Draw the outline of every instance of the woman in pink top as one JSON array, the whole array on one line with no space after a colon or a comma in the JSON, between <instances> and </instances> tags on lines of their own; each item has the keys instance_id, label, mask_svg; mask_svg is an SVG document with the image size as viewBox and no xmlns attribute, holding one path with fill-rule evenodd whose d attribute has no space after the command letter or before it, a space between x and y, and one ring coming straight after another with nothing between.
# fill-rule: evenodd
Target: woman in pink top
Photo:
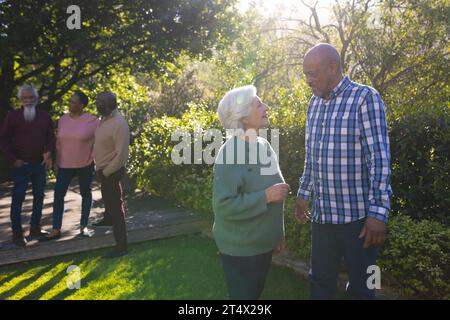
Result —
<instances>
[{"instance_id":1,"label":"woman in pink top","mask_svg":"<svg viewBox=\"0 0 450 320\"><path fill-rule=\"evenodd\" d=\"M98 121L97 117L84 112L83 109L89 102L88 98L82 91L78 91L70 98L69 109L69 113L64 114L60 119L58 123L57 140L56 144L57 156L55 172L57 177L54 194L53 215L53 230L44 240L58 239L61 235L61 229L64 210L64 198L72 179L77 176L79 181L80 191L82 198L82 208L80 226L80 235L85 236L92 236L92 231L87 229L88 220L92 204L92 197L91 186L95 171L92 152L93 148L95 131L98 125Z\"/></svg>"}]
</instances>

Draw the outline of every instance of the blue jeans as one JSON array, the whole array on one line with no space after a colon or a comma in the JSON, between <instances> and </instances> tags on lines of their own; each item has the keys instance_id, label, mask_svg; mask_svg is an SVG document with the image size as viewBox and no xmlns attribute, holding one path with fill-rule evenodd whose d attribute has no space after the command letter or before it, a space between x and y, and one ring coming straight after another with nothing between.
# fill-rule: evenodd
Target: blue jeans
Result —
<instances>
[{"instance_id":1,"label":"blue jeans","mask_svg":"<svg viewBox=\"0 0 450 320\"><path fill-rule=\"evenodd\" d=\"M367 274L367 268L371 265L375 265L378 249L372 246L367 248L363 248L364 238L359 239L359 235L365 222L365 218L352 223L335 225L331 224L322 224L312 223L312 247L310 276L310 298L316 300L332 299L336 290L337 282L341 261L343 256L346 263L349 280L346 288L347 294L350 299L355 299L362 300L375 298L375 290L367 288L367 280L371 273Z\"/></svg>"},{"instance_id":2,"label":"blue jeans","mask_svg":"<svg viewBox=\"0 0 450 320\"><path fill-rule=\"evenodd\" d=\"M22 207L29 181L31 180L32 185L33 203L31 219L31 226L39 226L41 221L45 187L46 181L46 168L38 161L33 161L17 168L13 168L12 176L14 184L12 193L11 216L12 229L14 233L23 233L21 219Z\"/></svg>"},{"instance_id":3,"label":"blue jeans","mask_svg":"<svg viewBox=\"0 0 450 320\"><path fill-rule=\"evenodd\" d=\"M67 192L69 186L73 178L77 176L79 181L80 191L82 198L82 206L80 226L87 226L92 204L92 195L91 186L93 178L95 174L95 168L94 164L89 165L89 166L81 168L59 168L54 192L53 215L53 229L60 230L62 225L64 209L64 198Z\"/></svg>"}]
</instances>

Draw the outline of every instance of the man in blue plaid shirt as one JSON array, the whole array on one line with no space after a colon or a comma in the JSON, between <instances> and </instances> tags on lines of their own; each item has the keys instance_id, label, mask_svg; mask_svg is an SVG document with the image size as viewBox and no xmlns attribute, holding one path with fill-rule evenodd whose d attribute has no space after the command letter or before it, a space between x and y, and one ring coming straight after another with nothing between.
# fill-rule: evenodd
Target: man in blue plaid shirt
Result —
<instances>
[{"instance_id":1,"label":"man in blue plaid shirt","mask_svg":"<svg viewBox=\"0 0 450 320\"><path fill-rule=\"evenodd\" d=\"M384 242L389 209L389 198L391 194L390 179L391 174L389 142L383 101L377 91L371 87L355 83L342 74L341 59L336 49L328 44L319 44L310 49L304 57L303 70L308 84L312 89L314 95L310 101L307 117L305 166L300 182L294 215L302 223L312 219L312 248L310 278L311 286L311 299L331 299L335 293L341 258L345 258L349 279L346 290L350 297L356 299L375 299L375 290L367 280L372 274L367 267L376 264L377 248ZM311 215L308 211L308 201L311 201Z\"/></svg>"}]
</instances>

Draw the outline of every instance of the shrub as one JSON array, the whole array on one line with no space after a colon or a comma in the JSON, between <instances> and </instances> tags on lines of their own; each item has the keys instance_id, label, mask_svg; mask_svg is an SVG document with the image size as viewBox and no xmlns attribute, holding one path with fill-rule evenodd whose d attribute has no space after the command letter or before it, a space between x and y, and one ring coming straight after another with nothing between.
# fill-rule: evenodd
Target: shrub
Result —
<instances>
[{"instance_id":1,"label":"shrub","mask_svg":"<svg viewBox=\"0 0 450 320\"><path fill-rule=\"evenodd\" d=\"M418 222L405 215L394 215L388 224L388 238L379 257L378 262L387 278L389 285L398 290L405 295L414 295L421 298L437 298L450 299L450 230L438 222L423 220Z\"/></svg>"},{"instance_id":2,"label":"shrub","mask_svg":"<svg viewBox=\"0 0 450 320\"><path fill-rule=\"evenodd\" d=\"M192 165L190 164L175 164L171 158L171 154L173 147L177 145L180 141L171 141L171 134L177 130L183 130L189 132L194 138L194 130L204 130L219 127L217 118L215 114L207 111L204 106L198 105L190 105L189 110L184 113L182 118L169 117L155 118L148 121L141 129L135 139L131 149L130 160L128 164L129 171L132 176L137 182L137 187L155 195L173 199L175 198L175 186L177 181L181 181L185 177L196 172L200 176L204 169L209 165L201 164ZM194 154L193 149L190 154ZM193 139L192 140L192 150L193 148Z\"/></svg>"},{"instance_id":3,"label":"shrub","mask_svg":"<svg viewBox=\"0 0 450 320\"><path fill-rule=\"evenodd\" d=\"M390 135L392 162L392 186L394 194L392 201L392 207L394 211L401 212L417 219L430 218L449 225L450 221L449 211L450 205L450 110L447 106L404 115L390 121Z\"/></svg>"},{"instance_id":4,"label":"shrub","mask_svg":"<svg viewBox=\"0 0 450 320\"><path fill-rule=\"evenodd\" d=\"M311 223L303 224L298 223L293 214L294 210L295 202L295 198L289 198L285 203L284 213L285 223L285 234L287 245L287 249L292 256L298 257L306 261L309 261L311 252Z\"/></svg>"},{"instance_id":5,"label":"shrub","mask_svg":"<svg viewBox=\"0 0 450 320\"><path fill-rule=\"evenodd\" d=\"M175 190L175 198L178 204L186 208L190 208L199 212L212 214L212 202L211 198L212 192L212 166L204 169L199 173L195 172L176 179Z\"/></svg>"}]
</instances>

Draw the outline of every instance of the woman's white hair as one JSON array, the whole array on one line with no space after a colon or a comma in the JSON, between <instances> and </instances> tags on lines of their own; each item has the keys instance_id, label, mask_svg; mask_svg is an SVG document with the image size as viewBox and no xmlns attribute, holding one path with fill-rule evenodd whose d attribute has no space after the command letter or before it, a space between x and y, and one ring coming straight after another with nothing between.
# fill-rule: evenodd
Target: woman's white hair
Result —
<instances>
[{"instance_id":1,"label":"woman's white hair","mask_svg":"<svg viewBox=\"0 0 450 320\"><path fill-rule=\"evenodd\" d=\"M34 97L39 98L39 95L36 89L31 85L22 85L24 86L20 86L18 90L17 97L20 99L22 95L23 91L26 91L31 92L36 96Z\"/></svg>"},{"instance_id":2,"label":"woman's white hair","mask_svg":"<svg viewBox=\"0 0 450 320\"><path fill-rule=\"evenodd\" d=\"M217 112L220 121L222 125L225 129L245 129L244 125L241 121L242 118L248 116L250 113L250 107L252 103L253 99L256 95L257 91L256 87L252 85L248 85L233 89L227 92L224 96L219 103Z\"/></svg>"}]
</instances>

